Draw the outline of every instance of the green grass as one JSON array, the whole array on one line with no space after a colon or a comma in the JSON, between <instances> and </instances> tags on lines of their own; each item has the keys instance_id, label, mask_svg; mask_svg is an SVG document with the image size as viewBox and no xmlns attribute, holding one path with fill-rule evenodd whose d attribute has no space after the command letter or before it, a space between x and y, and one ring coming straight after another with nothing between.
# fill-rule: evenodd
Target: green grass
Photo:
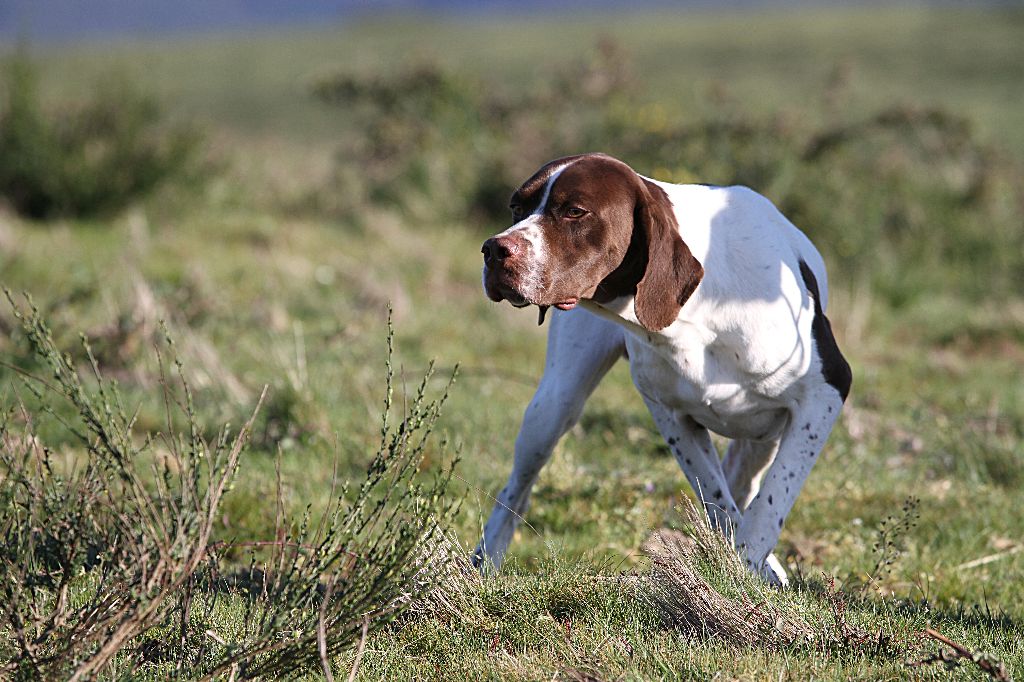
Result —
<instances>
[{"instance_id":1,"label":"green grass","mask_svg":"<svg viewBox=\"0 0 1024 682\"><path fill-rule=\"evenodd\" d=\"M512 443L543 363L545 334L533 313L490 304L480 292L478 243L497 225L412 223L398 215L367 207L354 221L295 209L295 200L331 170L332 141L343 136L345 116L312 100L306 88L314 77L340 67L366 71L395 68L422 54L489 78L528 85L544 65L586 54L597 35L610 34L630 52L644 83L664 101L700 112L720 83L733 107L765 113L818 100L837 63L852 65L847 106L865 112L899 101L941 104L976 121L984 137L1017 154L1024 152L1024 14L875 9L791 13L496 22L379 21L342 29L70 49L42 55L45 89L54 100L82 95L90 74L121 69L161 95L176 114L203 117L227 170L201 195L166 193L110 221L35 224L0 216L0 283L33 293L66 348L80 329L92 337L105 370L120 381L129 403L141 402L140 427L161 428L148 333L161 317L178 340L204 419L240 423L266 382L272 391L216 530L220 538L259 539L273 535L274 452L281 448L285 499L292 513L325 507L335 464L343 477L363 471L377 443L388 301L395 307L397 384L413 391L429 359L463 368L439 425L463 457L452 489L464 498L454 531L465 546L473 545L510 468ZM873 565L877 525L913 495L920 499L918 524L904 536L905 550L879 584L847 605L851 623L912 640L928 624L969 647L993 651L1021 678L1024 669L1024 552L1012 552L1024 542L1024 298L976 304L947 291L892 309L855 282L831 281L830 315L855 377L850 403L783 531L780 550L803 581L786 600L823 607L823 573L854 591ZM411 615L369 639L360 666L360 679L572 679L573 669L604 679L779 679L872 679L910 676L904 658L853 648L770 650L666 629L649 607L615 584L595 578L648 567L640 547L653 529L679 523L673 508L682 495L692 495L620 363L604 381L542 475L528 518L516 536L507 573L482 585L477 620ZM25 346L5 309L0 312L0 360L26 363ZM978 670L947 673L935 665L918 673L934 679L979 679ZM0 394L5 402L24 394L10 373L1 373ZM69 444L58 444L57 457L71 464L80 453ZM346 674L355 652L337 658L335 675ZM980 566L963 565L990 554L999 557ZM428 464L440 464L440 449L427 451Z\"/></svg>"}]
</instances>

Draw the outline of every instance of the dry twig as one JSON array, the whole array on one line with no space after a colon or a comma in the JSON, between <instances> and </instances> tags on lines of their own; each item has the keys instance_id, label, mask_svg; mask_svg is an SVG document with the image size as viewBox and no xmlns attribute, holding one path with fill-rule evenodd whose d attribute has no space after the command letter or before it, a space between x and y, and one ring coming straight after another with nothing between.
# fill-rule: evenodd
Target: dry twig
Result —
<instances>
[{"instance_id":1,"label":"dry twig","mask_svg":"<svg viewBox=\"0 0 1024 682\"><path fill-rule=\"evenodd\" d=\"M317 637L318 651L322 668L324 672L327 682L334 682L333 674L327 651L326 634L326 615L327 609L334 587L334 581L330 580L327 585L319 611L317 631ZM365 627L363 635L365 636Z\"/></svg>"},{"instance_id":2,"label":"dry twig","mask_svg":"<svg viewBox=\"0 0 1024 682\"><path fill-rule=\"evenodd\" d=\"M994 562L1013 555L1024 550L1024 545L1015 545L1004 551L984 556L961 564L956 567L956 570L966 570L971 569Z\"/></svg>"},{"instance_id":3,"label":"dry twig","mask_svg":"<svg viewBox=\"0 0 1024 682\"><path fill-rule=\"evenodd\" d=\"M949 647L952 651L941 649L937 652L919 661L908 663L913 667L920 667L939 662L944 663L949 669L958 666L961 660L968 660L975 664L993 680L1000 682L1012 682L1012 678L1004 663L991 654L979 651L973 652L931 628L927 628L922 634Z\"/></svg>"},{"instance_id":4,"label":"dry twig","mask_svg":"<svg viewBox=\"0 0 1024 682\"><path fill-rule=\"evenodd\" d=\"M348 682L353 682L356 678L358 670L364 650L368 631L369 621L368 617L364 617L362 627L361 635L351 670L348 678Z\"/></svg>"}]
</instances>

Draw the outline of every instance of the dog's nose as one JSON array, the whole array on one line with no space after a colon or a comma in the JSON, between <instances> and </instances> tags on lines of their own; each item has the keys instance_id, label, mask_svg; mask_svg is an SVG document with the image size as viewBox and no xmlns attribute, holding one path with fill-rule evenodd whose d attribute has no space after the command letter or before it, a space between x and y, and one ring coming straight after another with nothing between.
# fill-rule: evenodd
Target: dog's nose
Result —
<instances>
[{"instance_id":1,"label":"dog's nose","mask_svg":"<svg viewBox=\"0 0 1024 682\"><path fill-rule=\"evenodd\" d=\"M484 242L481 250L482 251L486 265L495 265L500 264L506 260L515 256L524 250L525 244L525 240L521 237L517 235L506 235L501 237L491 238Z\"/></svg>"}]
</instances>

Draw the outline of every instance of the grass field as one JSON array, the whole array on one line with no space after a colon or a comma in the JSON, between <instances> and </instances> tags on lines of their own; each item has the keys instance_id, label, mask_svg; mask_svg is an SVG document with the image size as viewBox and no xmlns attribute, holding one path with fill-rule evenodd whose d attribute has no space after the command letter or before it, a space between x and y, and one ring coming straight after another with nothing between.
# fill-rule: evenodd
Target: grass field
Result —
<instances>
[{"instance_id":1,"label":"grass field","mask_svg":"<svg viewBox=\"0 0 1024 682\"><path fill-rule=\"evenodd\" d=\"M479 243L501 223L439 220L367 204L357 215L316 211L304 199L331 177L339 142L352 134L351 114L315 101L308 91L314 79L337 70L391 73L409 60L428 58L480 78L529 89L546 65L584 58L601 35L617 40L651 99L694 116L719 109L786 115L819 100L838 68L848 81L843 107L851 117L897 103L941 106L971 120L982 139L1012 157L1024 156L1024 13L877 9L766 13L629 16L569 22L553 18L450 22L393 19L328 30L60 49L39 53L45 95L52 103L86 96L95 76L118 71L158 94L174 116L200 118L219 170L202 192L170 189L110 218L32 222L0 215L0 285L32 293L62 345L71 349L80 330L92 337L101 365L140 409L138 430L160 430L160 397L148 337L161 319L177 341L204 421L241 423L266 383L272 388L215 531L219 539L259 540L274 537L275 454L279 450L288 513L326 507L335 471L352 478L364 469L378 441L388 304L393 305L398 390L414 390L430 358L441 368L437 386L457 362L462 368L439 424L450 445L430 444L428 466L461 455L450 493L462 501L452 532L472 547L509 470L515 431L543 364L545 334L533 313L490 304L479 289ZM368 638L358 679L981 679L978 668L906 667L937 648L917 634L929 625L968 648L993 652L1019 680L1024 670L1024 297L977 298L949 289L916 292L898 307L863 282L832 279L830 317L855 377L844 415L786 525L778 551L797 580L785 599L839 632L827 576L835 577L849 623L907 646L758 647L668 627L615 576L648 569L641 544L657 528L683 524L673 507L690 492L620 363L604 381L542 475L504 574L479 587L477 610L463 619L424 615L406 616ZM894 562L862 589L876 562L880 524L910 498L918 499L916 526L899 534ZM0 311L0 360L31 366L9 309ZM51 425L43 427L60 461L71 467L81 453ZM162 679L163 668L122 662L104 675ZM0 368L0 399L10 403L26 396L11 372ZM956 265L981 282L988 275L966 259ZM336 674L348 674L354 652L336 658ZM840 265L830 243L817 244L831 266Z\"/></svg>"}]
</instances>

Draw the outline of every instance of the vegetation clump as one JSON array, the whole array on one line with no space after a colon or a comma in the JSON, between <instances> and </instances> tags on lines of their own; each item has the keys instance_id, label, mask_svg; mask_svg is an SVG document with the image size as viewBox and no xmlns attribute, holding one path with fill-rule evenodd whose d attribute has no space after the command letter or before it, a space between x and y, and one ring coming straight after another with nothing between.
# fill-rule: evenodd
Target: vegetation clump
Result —
<instances>
[{"instance_id":1,"label":"vegetation clump","mask_svg":"<svg viewBox=\"0 0 1024 682\"><path fill-rule=\"evenodd\" d=\"M4 81L0 89L0 198L21 215L38 220L59 217L89 217L115 212L142 198L167 180L199 179L198 157L201 137L194 126L168 124L163 109L154 98L139 91L124 79L98 85L86 100L57 109L44 106L39 93L36 67L23 51L7 60Z\"/></svg>"},{"instance_id":2,"label":"vegetation clump","mask_svg":"<svg viewBox=\"0 0 1024 682\"><path fill-rule=\"evenodd\" d=\"M323 664L329 670L329 659L382 625L431 588L435 564L450 560L438 533L455 508L445 497L451 469L424 483L417 475L434 424L448 395L427 399L428 372L397 426L391 423L392 397L390 353L380 446L353 495L345 484L313 525L309 508L303 519L287 520L279 502L277 535L258 542L212 541L220 506L232 484L256 414L236 433L226 424L208 440L196 419L192 394L177 360L175 380L161 373L168 432L137 434L134 415L122 401L117 385L105 380L85 338L82 345L90 363L87 379L57 345L34 307L27 312L15 305L15 314L36 355L49 368L49 380L23 374L32 401L7 408L0 431L0 673L15 679L93 679L124 666L195 680L229 673L234 679L279 675ZM39 435L39 422L51 418L77 442L83 454L69 469ZM225 575L218 559L238 545L254 550L248 571ZM169 341L159 353L174 352Z\"/></svg>"}]
</instances>

